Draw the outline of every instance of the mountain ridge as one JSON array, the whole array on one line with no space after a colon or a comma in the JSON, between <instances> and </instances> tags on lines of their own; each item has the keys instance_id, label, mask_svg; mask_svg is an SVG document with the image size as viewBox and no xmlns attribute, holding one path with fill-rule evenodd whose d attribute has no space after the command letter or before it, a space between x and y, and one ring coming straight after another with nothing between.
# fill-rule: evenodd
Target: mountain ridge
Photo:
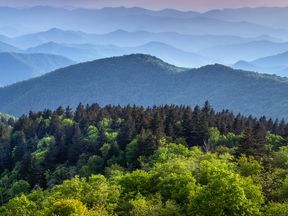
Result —
<instances>
[{"instance_id":1,"label":"mountain ridge","mask_svg":"<svg viewBox=\"0 0 288 216\"><path fill-rule=\"evenodd\" d=\"M46 54L30 54L10 52L0 52L0 67L1 72L0 85L7 85L39 75L40 75L46 72L50 72L52 70L70 65L75 62L67 58L62 56Z\"/></svg>"},{"instance_id":2,"label":"mountain ridge","mask_svg":"<svg viewBox=\"0 0 288 216\"><path fill-rule=\"evenodd\" d=\"M154 11L143 9L139 11L132 8L113 8L96 10L82 9L74 10L46 7L33 7L35 8L15 9L2 8L1 14L6 23L0 21L0 25L13 27L20 26L24 27L22 32L31 32L55 27L60 28L65 28L95 33L103 33L115 30L117 27L125 30L132 31L140 30L138 26L141 26L141 30L145 30L154 32L173 31L181 33L192 33L196 31L200 34L209 33L221 34L226 33L243 36L257 36L263 34L270 34L273 36L286 37L288 33L287 29L275 28L272 26L266 26L265 23L253 23L253 20L245 20L246 24L238 20L232 21L222 19L214 18L210 16L191 12L173 12ZM34 26L23 26L22 25L33 20ZM204 19L200 23L198 19ZM77 22L71 22L71 20L77 20ZM202 28L205 23L206 28ZM105 18L109 16L109 20ZM43 16L39 17L40 13ZM97 24L97 29L94 28ZM38 16L37 20L34 19Z\"/></svg>"},{"instance_id":3,"label":"mountain ridge","mask_svg":"<svg viewBox=\"0 0 288 216\"><path fill-rule=\"evenodd\" d=\"M245 70L245 69L272 74L272 73L277 74L288 77L288 51L286 51L279 54L264 57L256 59L252 61L239 61L235 63L232 67Z\"/></svg>"},{"instance_id":4,"label":"mountain ridge","mask_svg":"<svg viewBox=\"0 0 288 216\"><path fill-rule=\"evenodd\" d=\"M217 110L227 109L244 114L259 116L264 115L275 118L286 118L287 114L288 100L285 95L288 90L288 79L275 76L237 70L219 64L202 67L198 69L182 69L166 63L158 58L140 54L133 54L124 56L108 58L70 66L33 79L15 84L5 88L0 88L0 111L18 116L31 110L35 111L47 108L56 108L58 105L76 107L81 101L83 104L97 102L101 105L111 104L120 105L135 104L145 106L161 105L166 104L191 105L202 104L208 99Z\"/></svg>"}]
</instances>

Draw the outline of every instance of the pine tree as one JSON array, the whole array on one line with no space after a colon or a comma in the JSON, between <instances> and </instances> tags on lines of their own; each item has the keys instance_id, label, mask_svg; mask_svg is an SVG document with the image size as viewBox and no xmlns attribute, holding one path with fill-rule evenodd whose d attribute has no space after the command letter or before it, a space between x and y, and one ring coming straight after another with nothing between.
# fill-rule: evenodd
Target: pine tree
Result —
<instances>
[{"instance_id":1,"label":"pine tree","mask_svg":"<svg viewBox=\"0 0 288 216\"><path fill-rule=\"evenodd\" d=\"M68 118L72 119L73 117L73 112L70 106L67 106L64 113L64 117L67 118Z\"/></svg>"},{"instance_id":2,"label":"pine tree","mask_svg":"<svg viewBox=\"0 0 288 216\"><path fill-rule=\"evenodd\" d=\"M83 136L80 128L76 123L73 128L72 143L69 145L68 156L69 163L73 165L74 164L77 162L81 152L83 151L83 147L84 147L81 141L82 141L82 136Z\"/></svg>"},{"instance_id":3,"label":"pine tree","mask_svg":"<svg viewBox=\"0 0 288 216\"><path fill-rule=\"evenodd\" d=\"M138 137L137 142L138 149L137 151L139 156L141 155L145 156L149 156L153 154L153 152L157 149L158 145L158 143L157 139L150 130L145 130L143 129Z\"/></svg>"},{"instance_id":4,"label":"pine tree","mask_svg":"<svg viewBox=\"0 0 288 216\"><path fill-rule=\"evenodd\" d=\"M265 141L266 131L263 125L259 123L252 128L254 129L247 129L244 131L242 140L240 142L238 150L239 150L239 154L251 155L258 159L260 159L265 153Z\"/></svg>"}]
</instances>

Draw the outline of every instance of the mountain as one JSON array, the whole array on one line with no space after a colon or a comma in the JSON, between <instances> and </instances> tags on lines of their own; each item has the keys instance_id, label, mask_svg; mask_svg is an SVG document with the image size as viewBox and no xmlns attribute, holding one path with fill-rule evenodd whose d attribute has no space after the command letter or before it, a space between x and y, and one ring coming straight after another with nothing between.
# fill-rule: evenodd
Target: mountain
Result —
<instances>
[{"instance_id":1,"label":"mountain","mask_svg":"<svg viewBox=\"0 0 288 216\"><path fill-rule=\"evenodd\" d=\"M211 59L213 58L209 59L196 53L188 52L175 48L164 43L158 42L151 42L141 46L128 49L127 48L128 53L141 53L148 54L159 57L160 58L170 63L178 66L187 67L199 67L210 63L214 61Z\"/></svg>"},{"instance_id":2,"label":"mountain","mask_svg":"<svg viewBox=\"0 0 288 216\"><path fill-rule=\"evenodd\" d=\"M139 46L154 41L159 41L186 51L194 52L214 46L236 44L245 43L254 41L265 40L275 42L280 42L279 39L265 35L261 35L257 37L242 37L230 35L201 35L181 34L174 32L162 32L158 33L145 31L136 31L130 32L122 30L118 30L103 34L93 34L77 31L70 31L54 28L48 30L20 36L13 38L4 40L16 46L24 49L33 47L52 42L63 44L82 44L113 45L125 47L133 46Z\"/></svg>"},{"instance_id":3,"label":"mountain","mask_svg":"<svg viewBox=\"0 0 288 216\"><path fill-rule=\"evenodd\" d=\"M154 41L158 41L178 48L183 50L192 52L196 52L200 50L214 46L234 44L244 43L266 39L265 40L276 42L280 42L278 39L263 35L256 37L249 38L230 35L208 35L186 34L181 34L174 32L162 32L158 33L143 31L130 32L122 30L118 30L110 33L104 34L95 34L89 39L91 39L90 43L105 44L112 44L120 46L137 46Z\"/></svg>"},{"instance_id":4,"label":"mountain","mask_svg":"<svg viewBox=\"0 0 288 216\"><path fill-rule=\"evenodd\" d=\"M274 73L278 75L284 76L288 76L288 52L284 52L276 55L260 58L250 62L240 61L234 64L233 67L238 69L251 70L261 72L270 73Z\"/></svg>"},{"instance_id":5,"label":"mountain","mask_svg":"<svg viewBox=\"0 0 288 216\"><path fill-rule=\"evenodd\" d=\"M70 65L74 63L73 61L61 56L52 55L46 54L34 54L12 53L0 53L0 71L1 75L0 82L0 86L6 85L34 77L53 70Z\"/></svg>"},{"instance_id":6,"label":"mountain","mask_svg":"<svg viewBox=\"0 0 288 216\"><path fill-rule=\"evenodd\" d=\"M65 56L75 61L80 62L88 61L94 59L102 58L105 56L100 55L97 50L96 50L92 44L88 45L64 44L52 42L48 42L35 47L32 47L26 50L27 53L45 53L49 54Z\"/></svg>"},{"instance_id":7,"label":"mountain","mask_svg":"<svg viewBox=\"0 0 288 216\"><path fill-rule=\"evenodd\" d=\"M184 12L172 10L153 11L140 8L126 8L122 7L97 9L68 9L47 7L24 8L20 9L12 8L0 8L1 19L0 26L22 26L24 32L30 31L37 32L44 29L55 28L61 28L94 33L104 33L114 31L117 29L122 29L128 31L138 31L140 30L154 32L175 32L189 34L196 34L200 35L207 34L221 35L225 34L247 37L253 37L265 34L271 36L285 38L288 34L286 29L272 27L253 23L253 20L243 22L239 21L221 20L193 12Z\"/></svg>"},{"instance_id":8,"label":"mountain","mask_svg":"<svg viewBox=\"0 0 288 216\"><path fill-rule=\"evenodd\" d=\"M104 45L82 44L60 44L51 42L25 50L29 53L41 53L58 54L69 58L79 62L89 61L101 58L129 54L138 53L142 53L156 56L164 60L176 65L184 67L197 67L205 65L214 61L194 53L184 51L171 46L160 42L154 41L140 46L134 47L121 47L110 45Z\"/></svg>"},{"instance_id":9,"label":"mountain","mask_svg":"<svg viewBox=\"0 0 288 216\"><path fill-rule=\"evenodd\" d=\"M255 41L244 43L227 45L223 45L211 47L207 49L204 49L198 53L208 57L217 57L218 60L226 64L230 64L240 60L239 59L247 61L251 61L262 57L265 55L275 55L288 50L288 42L273 42L264 40L262 41Z\"/></svg>"},{"instance_id":10,"label":"mountain","mask_svg":"<svg viewBox=\"0 0 288 216\"><path fill-rule=\"evenodd\" d=\"M227 9L218 9L209 11L202 14L201 15L205 17L209 17L214 19L227 20L238 22L243 21L256 23L260 25L272 26L278 28L286 28L287 30L288 26L286 21L288 18L288 7L263 7L253 8L243 7L245 8Z\"/></svg>"},{"instance_id":11,"label":"mountain","mask_svg":"<svg viewBox=\"0 0 288 216\"><path fill-rule=\"evenodd\" d=\"M281 66L288 67L288 51L285 52L280 54L279 54L271 56L261 58L257 59L252 62L253 64L260 65L264 67L276 67Z\"/></svg>"},{"instance_id":12,"label":"mountain","mask_svg":"<svg viewBox=\"0 0 288 216\"><path fill-rule=\"evenodd\" d=\"M40 77L19 83L0 89L0 111L18 116L32 109L36 111L46 108L54 108L60 105L65 106L69 105L75 107L79 102L86 103L98 102L102 105L107 104L135 104L147 106L166 104L185 104L190 105L201 104L206 100L210 100L212 104L218 110L225 108L245 114L253 114L257 116L266 115L270 117L287 118L287 112L288 100L286 96L288 89L288 79L274 76L236 70L220 65L213 65L207 66L197 69L183 69L168 64L157 58L148 55L139 54L103 59L71 66L58 70Z\"/></svg>"},{"instance_id":13,"label":"mountain","mask_svg":"<svg viewBox=\"0 0 288 216\"><path fill-rule=\"evenodd\" d=\"M6 43L0 41L0 52L20 52L21 50L13 46Z\"/></svg>"},{"instance_id":14,"label":"mountain","mask_svg":"<svg viewBox=\"0 0 288 216\"><path fill-rule=\"evenodd\" d=\"M22 47L27 47L36 46L45 43L51 42L51 41L59 43L87 43L87 42L89 38L89 34L84 33L79 31L67 31L56 28L52 28L47 31L43 31L29 34L22 35L17 37L11 38L10 41L17 46Z\"/></svg>"},{"instance_id":15,"label":"mountain","mask_svg":"<svg viewBox=\"0 0 288 216\"><path fill-rule=\"evenodd\" d=\"M260 68L262 67L254 65L250 62L241 60L232 65L233 68L236 69L240 69L248 71L253 71L264 72L265 70L265 68Z\"/></svg>"}]
</instances>

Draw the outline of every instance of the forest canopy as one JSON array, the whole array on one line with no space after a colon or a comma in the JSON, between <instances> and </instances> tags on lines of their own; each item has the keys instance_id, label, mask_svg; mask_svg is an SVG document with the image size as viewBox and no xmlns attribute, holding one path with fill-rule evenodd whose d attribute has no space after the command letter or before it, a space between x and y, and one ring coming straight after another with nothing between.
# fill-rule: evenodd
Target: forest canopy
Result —
<instances>
[{"instance_id":1,"label":"forest canopy","mask_svg":"<svg viewBox=\"0 0 288 216\"><path fill-rule=\"evenodd\" d=\"M288 215L288 148L287 144L288 126L284 121L235 115L229 111L215 112L207 101L203 107L194 107L169 105L147 108L132 106L109 106L101 107L97 104L83 106L81 103L74 112L68 107L64 109L60 107L54 111L48 109L41 112L32 112L17 119L2 119L0 125L0 214L9 216L68 215L112 215L156 215L162 216L171 215L276 215Z\"/></svg>"}]
</instances>

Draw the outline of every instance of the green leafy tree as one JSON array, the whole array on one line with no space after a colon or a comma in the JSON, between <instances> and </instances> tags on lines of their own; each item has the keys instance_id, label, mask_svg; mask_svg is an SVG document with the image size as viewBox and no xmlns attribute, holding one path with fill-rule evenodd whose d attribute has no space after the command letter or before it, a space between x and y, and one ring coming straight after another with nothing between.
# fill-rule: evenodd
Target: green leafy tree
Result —
<instances>
[{"instance_id":1,"label":"green leafy tree","mask_svg":"<svg viewBox=\"0 0 288 216\"><path fill-rule=\"evenodd\" d=\"M279 151L275 152L273 152L272 164L274 167L283 168L288 168L288 146L282 146L284 147L280 147Z\"/></svg>"},{"instance_id":2,"label":"green leafy tree","mask_svg":"<svg viewBox=\"0 0 288 216\"><path fill-rule=\"evenodd\" d=\"M21 195L20 197L13 198L13 199L9 201L7 205L1 208L0 211L1 215L10 216L37 216L37 207L34 202L30 201L25 195Z\"/></svg>"},{"instance_id":3,"label":"green leafy tree","mask_svg":"<svg viewBox=\"0 0 288 216\"><path fill-rule=\"evenodd\" d=\"M238 175L229 170L220 167L214 166L217 164L211 162L203 161L200 169L202 174L206 178L202 179L203 184L204 183L201 190L194 196L191 197L191 201L189 205L189 210L188 215L199 215L206 216L210 215L221 216L227 215L231 216L244 215L260 215L260 208L263 201L263 197L261 190L258 186L254 185L253 181L249 178L242 178Z\"/></svg>"},{"instance_id":4,"label":"green leafy tree","mask_svg":"<svg viewBox=\"0 0 288 216\"><path fill-rule=\"evenodd\" d=\"M263 215L268 216L287 216L288 214L288 203L272 203L268 205L265 209L265 211Z\"/></svg>"},{"instance_id":5,"label":"green leafy tree","mask_svg":"<svg viewBox=\"0 0 288 216\"><path fill-rule=\"evenodd\" d=\"M30 185L27 181L23 180L19 180L19 181L14 182L12 186L9 191L11 197L13 197L17 196L21 194L27 194L30 190Z\"/></svg>"},{"instance_id":6,"label":"green leafy tree","mask_svg":"<svg viewBox=\"0 0 288 216\"><path fill-rule=\"evenodd\" d=\"M44 212L43 216L52 216L50 215L57 216L84 216L88 215L89 212L85 205L80 201L79 200L71 199L61 200L57 201L50 207Z\"/></svg>"}]
</instances>

